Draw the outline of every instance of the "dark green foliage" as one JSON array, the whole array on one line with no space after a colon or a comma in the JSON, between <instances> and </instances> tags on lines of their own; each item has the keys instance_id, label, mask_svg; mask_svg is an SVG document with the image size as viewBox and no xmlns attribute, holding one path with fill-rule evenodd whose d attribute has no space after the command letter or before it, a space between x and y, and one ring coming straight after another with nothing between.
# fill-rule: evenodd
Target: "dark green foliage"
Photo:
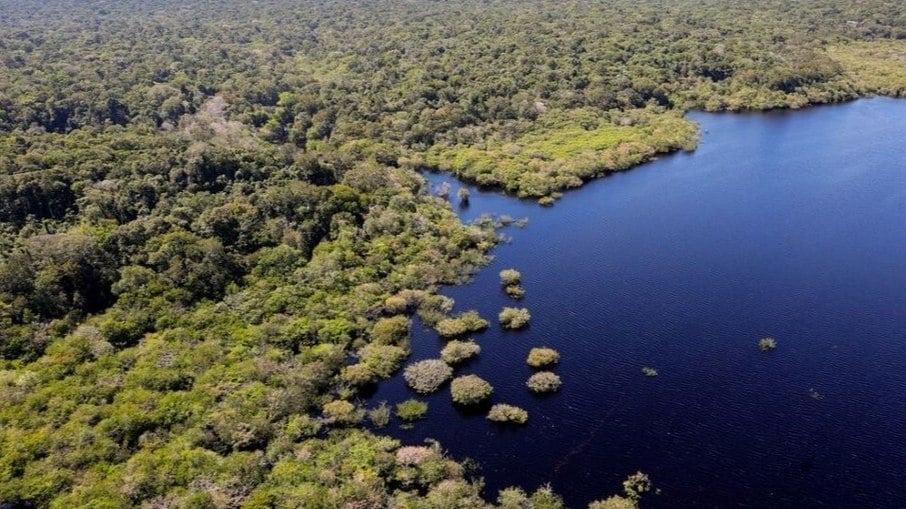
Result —
<instances>
[{"instance_id":1,"label":"dark green foliage","mask_svg":"<svg viewBox=\"0 0 906 509\"><path fill-rule=\"evenodd\" d=\"M812 0L783 4L759 0L561 2L504 0L447 2L262 1L258 2L0 0L0 496L0 500L24 499L39 507L486 507L477 484L466 480L461 467L430 447L408 448L354 428L364 415L353 403L358 388L393 374L407 354L410 312L451 339L488 326L475 312L451 317L452 301L436 293L439 285L463 282L482 264L497 239L489 224L463 226L446 202L433 195L414 170L426 166L447 168L467 178L552 204L559 190L694 143L696 129L680 115L688 108L719 110L762 109L839 101L870 93L904 94L903 39L906 35L903 2ZM512 490L500 504L510 507L560 508L563 502L548 489L529 495ZM383 422L386 412L371 410L374 423Z\"/></svg>"}]
</instances>

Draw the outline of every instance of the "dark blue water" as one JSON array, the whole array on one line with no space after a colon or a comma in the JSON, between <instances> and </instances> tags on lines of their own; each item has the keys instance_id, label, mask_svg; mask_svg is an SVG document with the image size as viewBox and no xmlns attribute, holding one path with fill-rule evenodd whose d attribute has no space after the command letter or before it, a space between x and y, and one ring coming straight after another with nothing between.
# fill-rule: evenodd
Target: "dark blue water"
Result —
<instances>
[{"instance_id":1,"label":"dark blue water","mask_svg":"<svg viewBox=\"0 0 906 509\"><path fill-rule=\"evenodd\" d=\"M517 404L529 410L529 425L515 430L496 427L482 417L463 414L452 406L447 388L429 397L429 418L408 431L391 424L390 433L411 444L435 437L457 458L469 457L479 461L489 497L510 484L532 489L549 481L573 508L620 489L622 479L638 470L648 473L662 493L646 498L644 507L906 508L906 141L906 101L875 99L796 112L736 115L692 114L702 129L702 142L695 153L675 155L570 192L551 209L473 188L470 208L460 211L467 220L486 212L531 218L527 228L507 230L513 241L494 250L495 260L468 285L445 289L460 310L476 308L495 325L476 338L483 350L480 358L457 372L479 374L495 386L494 401ZM533 397L523 384L532 371L523 363L529 349L540 344L560 349L563 391L550 397ZM503 333L495 324L499 308L513 303L500 289L497 272L510 266L521 270L527 295L521 303L533 313L529 330ZM443 343L430 331L415 327L412 360L437 356ZM399 377L381 384L374 399L394 403L413 396ZM763 335L778 338L775 352L761 353L756 343ZM659 377L645 378L641 366L657 367ZM452 179L447 175L427 175L433 183Z\"/></svg>"}]
</instances>

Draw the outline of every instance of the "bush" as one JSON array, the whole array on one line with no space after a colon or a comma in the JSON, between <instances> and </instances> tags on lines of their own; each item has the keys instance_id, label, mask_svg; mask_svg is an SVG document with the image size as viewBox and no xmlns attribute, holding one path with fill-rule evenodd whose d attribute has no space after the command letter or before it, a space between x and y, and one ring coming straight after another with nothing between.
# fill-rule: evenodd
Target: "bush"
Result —
<instances>
[{"instance_id":1,"label":"bush","mask_svg":"<svg viewBox=\"0 0 906 509\"><path fill-rule=\"evenodd\" d=\"M507 295L515 299L520 299L524 297L525 291L523 287L519 285L510 285L505 287L505 291Z\"/></svg>"},{"instance_id":2,"label":"bush","mask_svg":"<svg viewBox=\"0 0 906 509\"><path fill-rule=\"evenodd\" d=\"M404 377L410 387L417 392L424 394L430 393L436 391L441 385L452 377L453 369L440 359L429 359L414 363L407 367L404 372Z\"/></svg>"},{"instance_id":3,"label":"bush","mask_svg":"<svg viewBox=\"0 0 906 509\"><path fill-rule=\"evenodd\" d=\"M481 350L480 346L471 341L466 341L452 340L441 350L441 357L447 364L454 365L462 362L479 354Z\"/></svg>"},{"instance_id":4,"label":"bush","mask_svg":"<svg viewBox=\"0 0 906 509\"><path fill-rule=\"evenodd\" d=\"M438 333L443 337L453 337L462 336L472 332L476 332L484 329L488 327L488 321L481 318L479 314L474 310L463 313L457 317L452 317L443 319L438 322L435 327Z\"/></svg>"},{"instance_id":5,"label":"bush","mask_svg":"<svg viewBox=\"0 0 906 509\"><path fill-rule=\"evenodd\" d=\"M351 385L359 387L375 383L379 378L375 372L365 364L359 363L350 366L346 366L341 373L341 379Z\"/></svg>"},{"instance_id":6,"label":"bush","mask_svg":"<svg viewBox=\"0 0 906 509\"><path fill-rule=\"evenodd\" d=\"M451 393L453 402L464 405L473 405L481 402L487 399L492 394L493 390L492 386L485 380L475 375L466 375L454 379L451 383Z\"/></svg>"},{"instance_id":7,"label":"bush","mask_svg":"<svg viewBox=\"0 0 906 509\"><path fill-rule=\"evenodd\" d=\"M659 374L657 369L651 367L645 366L647 367L642 367L641 372L647 377L655 377Z\"/></svg>"},{"instance_id":8,"label":"bush","mask_svg":"<svg viewBox=\"0 0 906 509\"><path fill-rule=\"evenodd\" d=\"M777 346L777 342L775 338L769 337L761 338L758 343L760 350L764 352L774 350Z\"/></svg>"},{"instance_id":9,"label":"bush","mask_svg":"<svg viewBox=\"0 0 906 509\"><path fill-rule=\"evenodd\" d=\"M515 406L504 404L494 404L490 410L487 417L490 420L496 422L508 422L512 423L523 424L527 421L528 417L527 411Z\"/></svg>"},{"instance_id":10,"label":"bush","mask_svg":"<svg viewBox=\"0 0 906 509\"><path fill-rule=\"evenodd\" d=\"M511 297L518 299L523 298L525 291L521 284L521 274L517 271L513 269L505 269L499 273L501 282L506 293Z\"/></svg>"},{"instance_id":11,"label":"bush","mask_svg":"<svg viewBox=\"0 0 906 509\"><path fill-rule=\"evenodd\" d=\"M400 367L403 361L408 355L406 350L397 346L377 344L369 344L359 350L359 355L361 359L361 363L368 367L378 376L382 378L387 378Z\"/></svg>"},{"instance_id":12,"label":"bush","mask_svg":"<svg viewBox=\"0 0 906 509\"><path fill-rule=\"evenodd\" d=\"M354 425L359 423L363 417L363 412L355 407L352 403L342 400L336 400L328 403L323 406L323 414L328 423L340 425Z\"/></svg>"},{"instance_id":13,"label":"bush","mask_svg":"<svg viewBox=\"0 0 906 509\"><path fill-rule=\"evenodd\" d=\"M460 187L457 193L459 199L461 204L468 204L470 199L470 191L466 188Z\"/></svg>"},{"instance_id":14,"label":"bush","mask_svg":"<svg viewBox=\"0 0 906 509\"><path fill-rule=\"evenodd\" d=\"M535 368L541 368L557 364L560 359L560 354L554 349L546 347L537 347L531 349L526 360L528 365Z\"/></svg>"},{"instance_id":15,"label":"bush","mask_svg":"<svg viewBox=\"0 0 906 509\"><path fill-rule=\"evenodd\" d=\"M428 408L428 404L424 402L413 399L409 399L396 405L396 415L403 421L408 423L425 418Z\"/></svg>"},{"instance_id":16,"label":"bush","mask_svg":"<svg viewBox=\"0 0 906 509\"><path fill-rule=\"evenodd\" d=\"M559 376L554 373L547 371L543 371L534 374L527 380L526 384L531 391L537 393L548 393L557 391L561 387L562 382Z\"/></svg>"},{"instance_id":17,"label":"bush","mask_svg":"<svg viewBox=\"0 0 906 509\"><path fill-rule=\"evenodd\" d=\"M521 273L514 269L503 269L499 274L501 282L504 287L515 285L519 285L521 282Z\"/></svg>"},{"instance_id":18,"label":"bush","mask_svg":"<svg viewBox=\"0 0 906 509\"><path fill-rule=\"evenodd\" d=\"M368 411L368 415L369 419L375 427L380 428L386 427L390 420L391 410L386 401L382 401L378 406Z\"/></svg>"},{"instance_id":19,"label":"bush","mask_svg":"<svg viewBox=\"0 0 906 509\"><path fill-rule=\"evenodd\" d=\"M377 321L372 330L371 338L373 343L388 345L396 345L403 344L408 339L410 323L408 318L402 315L398 315L388 318L383 318Z\"/></svg>"},{"instance_id":20,"label":"bush","mask_svg":"<svg viewBox=\"0 0 906 509\"><path fill-rule=\"evenodd\" d=\"M518 329L524 327L530 320L531 316L528 310L524 308L519 308L505 307L499 314L498 318L502 326L507 329Z\"/></svg>"},{"instance_id":21,"label":"bush","mask_svg":"<svg viewBox=\"0 0 906 509\"><path fill-rule=\"evenodd\" d=\"M588 505L588 509L638 509L638 504L632 499L618 495L614 495L604 500L594 501Z\"/></svg>"}]
</instances>

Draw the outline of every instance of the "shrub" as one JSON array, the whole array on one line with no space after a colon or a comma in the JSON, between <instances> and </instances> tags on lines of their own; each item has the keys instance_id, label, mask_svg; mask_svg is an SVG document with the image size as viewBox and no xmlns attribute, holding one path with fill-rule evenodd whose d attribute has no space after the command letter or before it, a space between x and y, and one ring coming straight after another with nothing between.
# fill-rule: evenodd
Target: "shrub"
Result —
<instances>
[{"instance_id":1,"label":"shrub","mask_svg":"<svg viewBox=\"0 0 906 509\"><path fill-rule=\"evenodd\" d=\"M387 378L400 367L403 361L408 355L406 350L397 346L377 344L368 344L358 351L361 359L361 363L368 367L378 376L382 378Z\"/></svg>"},{"instance_id":2,"label":"shrub","mask_svg":"<svg viewBox=\"0 0 906 509\"><path fill-rule=\"evenodd\" d=\"M515 299L520 299L524 297L525 291L523 287L519 285L510 285L505 287L505 291L507 295Z\"/></svg>"},{"instance_id":3,"label":"shrub","mask_svg":"<svg viewBox=\"0 0 906 509\"><path fill-rule=\"evenodd\" d=\"M481 317L475 310L468 311L456 317L451 317L440 320L436 325L436 329L439 334L444 337L455 337L482 330L488 327L488 322Z\"/></svg>"},{"instance_id":4,"label":"shrub","mask_svg":"<svg viewBox=\"0 0 906 509\"><path fill-rule=\"evenodd\" d=\"M646 473L638 472L630 476L623 482L624 495L614 495L604 500L592 502L587 509L638 509L638 502L641 497L652 489L652 484Z\"/></svg>"},{"instance_id":5,"label":"shrub","mask_svg":"<svg viewBox=\"0 0 906 509\"><path fill-rule=\"evenodd\" d=\"M323 406L323 413L328 423L340 425L353 425L357 424L362 420L363 412L355 407L352 403L342 400L336 400L328 403Z\"/></svg>"},{"instance_id":6,"label":"shrub","mask_svg":"<svg viewBox=\"0 0 906 509\"><path fill-rule=\"evenodd\" d=\"M408 423L425 418L428 408L428 404L424 402L413 399L409 399L396 405L396 415L403 421Z\"/></svg>"},{"instance_id":7,"label":"shrub","mask_svg":"<svg viewBox=\"0 0 906 509\"><path fill-rule=\"evenodd\" d=\"M389 423L391 412L391 410L386 401L382 401L378 406L368 411L368 418L376 428L383 428Z\"/></svg>"},{"instance_id":8,"label":"shrub","mask_svg":"<svg viewBox=\"0 0 906 509\"><path fill-rule=\"evenodd\" d=\"M454 379L451 383L451 393L453 402L464 405L473 405L481 402L487 399L492 394L493 390L492 386L485 380L475 375L466 375Z\"/></svg>"},{"instance_id":9,"label":"shrub","mask_svg":"<svg viewBox=\"0 0 906 509\"><path fill-rule=\"evenodd\" d=\"M452 340L441 350L441 357L447 364L454 365L464 361L479 354L481 350L480 346L471 341L466 341Z\"/></svg>"},{"instance_id":10,"label":"shrub","mask_svg":"<svg viewBox=\"0 0 906 509\"><path fill-rule=\"evenodd\" d=\"M405 446L400 448L396 452L396 461L399 465L406 466L416 466L426 461L426 460L437 456L437 452L433 449L429 447L419 446Z\"/></svg>"},{"instance_id":11,"label":"shrub","mask_svg":"<svg viewBox=\"0 0 906 509\"><path fill-rule=\"evenodd\" d=\"M410 387L417 392L425 394L436 391L441 385L452 377L453 369L440 359L429 359L414 363L407 367L404 372L404 377Z\"/></svg>"},{"instance_id":12,"label":"shrub","mask_svg":"<svg viewBox=\"0 0 906 509\"><path fill-rule=\"evenodd\" d=\"M652 367L644 366L641 370L645 377L655 377L659 375L658 370Z\"/></svg>"},{"instance_id":13,"label":"shrub","mask_svg":"<svg viewBox=\"0 0 906 509\"><path fill-rule=\"evenodd\" d=\"M383 318L377 321L372 330L371 338L373 343L388 345L397 345L402 344L408 339L410 323L408 318L402 315L398 315L388 318Z\"/></svg>"},{"instance_id":14,"label":"shrub","mask_svg":"<svg viewBox=\"0 0 906 509\"><path fill-rule=\"evenodd\" d=\"M468 204L470 199L470 191L466 188L460 187L457 193L459 199L461 204Z\"/></svg>"},{"instance_id":15,"label":"shrub","mask_svg":"<svg viewBox=\"0 0 906 509\"><path fill-rule=\"evenodd\" d=\"M524 424L528 418L528 412L518 407L506 404L494 404L490 410L487 417L490 420L496 422L507 422L520 424Z\"/></svg>"},{"instance_id":16,"label":"shrub","mask_svg":"<svg viewBox=\"0 0 906 509\"><path fill-rule=\"evenodd\" d=\"M527 380L526 385L532 392L539 393L546 393L558 391L562 384L560 377L554 373L547 371L543 371L534 374Z\"/></svg>"},{"instance_id":17,"label":"shrub","mask_svg":"<svg viewBox=\"0 0 906 509\"><path fill-rule=\"evenodd\" d=\"M774 350L777 346L777 342L775 338L769 337L761 338L758 343L760 350L764 352Z\"/></svg>"},{"instance_id":18,"label":"shrub","mask_svg":"<svg viewBox=\"0 0 906 509\"><path fill-rule=\"evenodd\" d=\"M521 273L514 269L503 269L499 274L501 282L504 287L515 285L519 285L521 282Z\"/></svg>"},{"instance_id":19,"label":"shrub","mask_svg":"<svg viewBox=\"0 0 906 509\"><path fill-rule=\"evenodd\" d=\"M603 500L594 501L588 505L588 509L638 509L638 503L632 499L619 495L615 495Z\"/></svg>"},{"instance_id":20,"label":"shrub","mask_svg":"<svg viewBox=\"0 0 906 509\"><path fill-rule=\"evenodd\" d=\"M519 308L505 307L499 314L499 320L502 326L507 329L518 329L524 327L530 320L531 316L528 310L524 308Z\"/></svg>"},{"instance_id":21,"label":"shrub","mask_svg":"<svg viewBox=\"0 0 906 509\"><path fill-rule=\"evenodd\" d=\"M365 364L359 363L350 366L346 366L341 373L341 379L346 382L354 386L364 386L376 382L379 378L375 372Z\"/></svg>"},{"instance_id":22,"label":"shrub","mask_svg":"<svg viewBox=\"0 0 906 509\"><path fill-rule=\"evenodd\" d=\"M546 347L537 347L531 349L526 360L528 365L535 368L540 368L550 366L558 363L560 359L560 354L554 349Z\"/></svg>"},{"instance_id":23,"label":"shrub","mask_svg":"<svg viewBox=\"0 0 906 509\"><path fill-rule=\"evenodd\" d=\"M524 288L520 285L521 281L521 274L517 271L513 269L505 269L499 273L501 282L506 293L513 298L519 299L523 297L525 293Z\"/></svg>"}]
</instances>

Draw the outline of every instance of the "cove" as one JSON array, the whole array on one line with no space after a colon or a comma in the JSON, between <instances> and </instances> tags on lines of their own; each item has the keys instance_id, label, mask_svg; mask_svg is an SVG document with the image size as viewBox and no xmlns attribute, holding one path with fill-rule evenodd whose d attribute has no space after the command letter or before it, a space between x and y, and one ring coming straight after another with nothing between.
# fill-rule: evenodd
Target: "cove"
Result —
<instances>
[{"instance_id":1,"label":"cove","mask_svg":"<svg viewBox=\"0 0 906 509\"><path fill-rule=\"evenodd\" d=\"M620 490L622 479L639 470L649 474L661 494L646 496L643 507L771 507L775 508L906 507L906 445L906 137L906 101L878 98L794 112L751 114L689 114L701 127L701 142L696 152L675 154L627 172L600 179L567 194L550 209L470 186L471 204L458 210L466 222L485 212L530 218L527 228L504 230L513 240L494 249L495 260L466 285L443 289L456 303L456 310L477 309L493 326L475 337L482 355L456 372L478 374L494 385L493 401L519 405L529 412L529 424L520 428L503 428L453 406L447 387L428 397L428 418L405 430L394 423L384 431L412 445L428 438L438 439L453 457L477 460L490 497L511 484L531 489L548 482L575 508ZM532 396L523 384L532 371L524 362L530 348L541 344L561 351L562 391L547 397ZM533 315L528 330L503 332L496 323L497 312L506 305L526 306ZM411 361L437 357L443 341L416 321ZM527 295L518 305L501 291L497 272L510 267L520 270ZM392 404L415 396L398 375L378 386L369 403L385 400ZM758 338L777 337L777 350L759 352ZM428 175L431 183L454 182L449 175ZM658 368L657 378L643 377L642 366Z\"/></svg>"}]
</instances>

